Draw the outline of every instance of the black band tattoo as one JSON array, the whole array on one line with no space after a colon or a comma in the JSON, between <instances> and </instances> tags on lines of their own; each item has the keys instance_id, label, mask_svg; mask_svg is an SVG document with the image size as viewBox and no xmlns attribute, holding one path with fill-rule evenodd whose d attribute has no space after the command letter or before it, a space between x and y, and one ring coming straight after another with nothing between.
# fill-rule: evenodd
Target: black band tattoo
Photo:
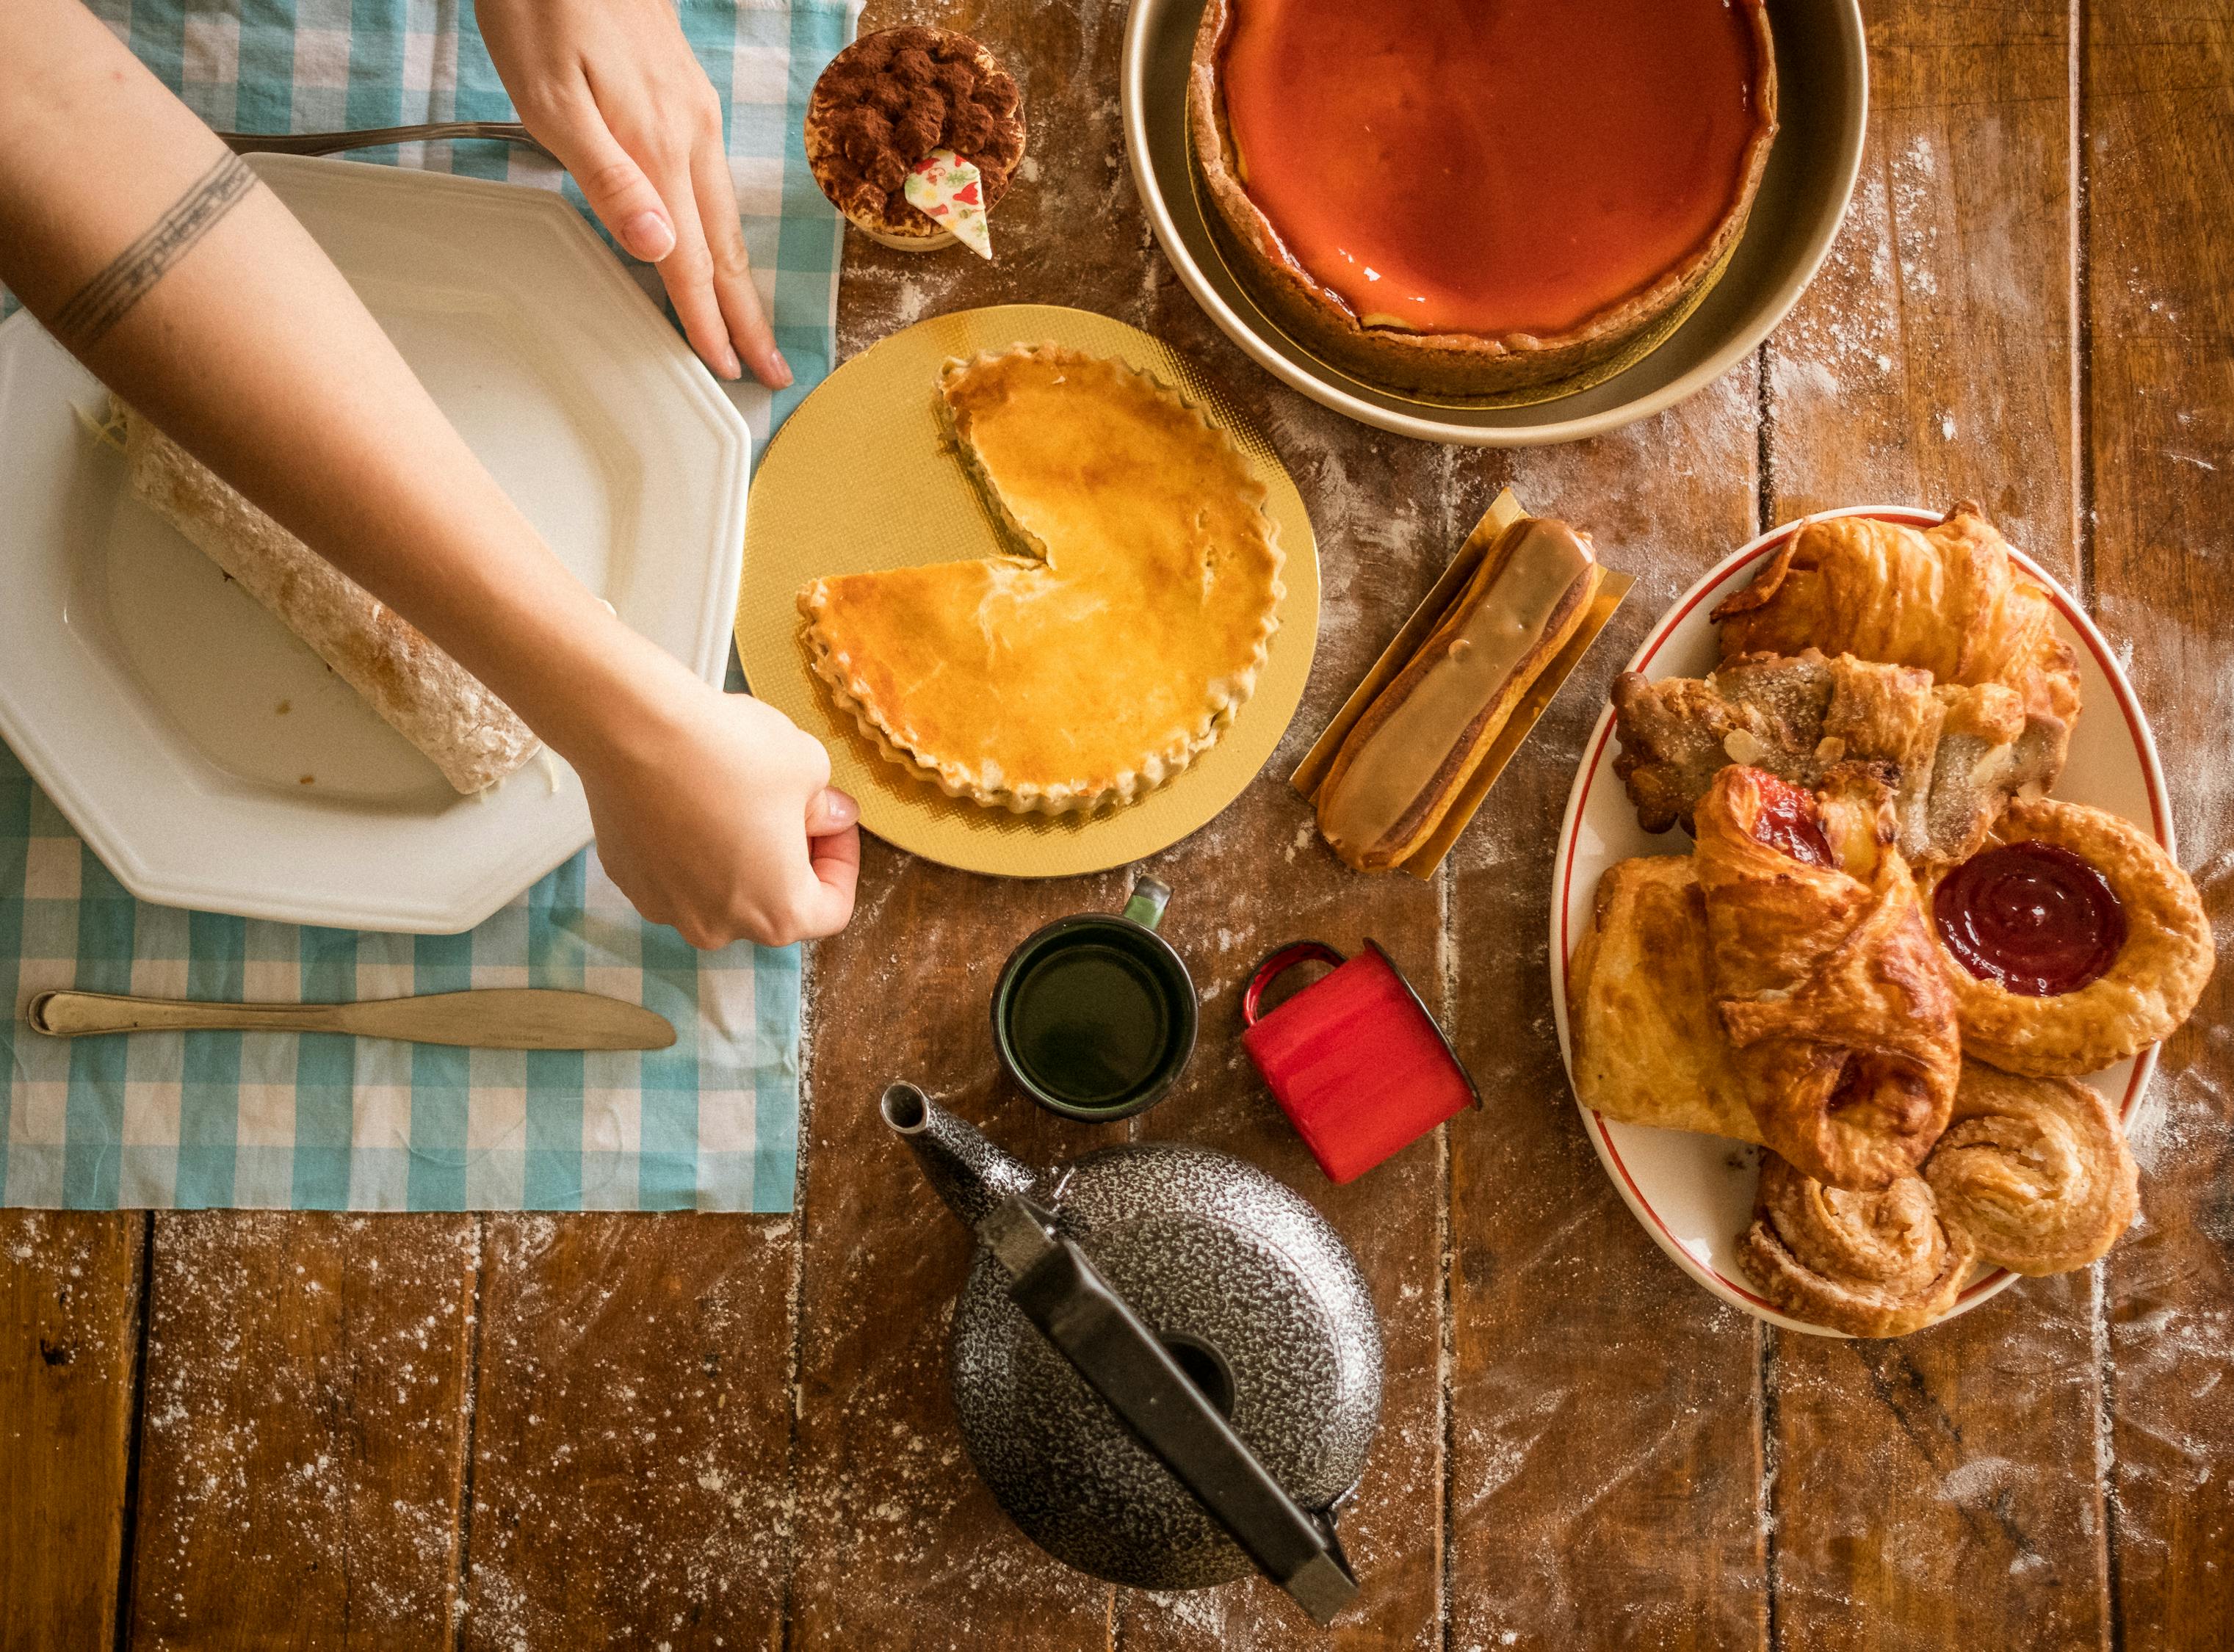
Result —
<instances>
[{"instance_id":1,"label":"black band tattoo","mask_svg":"<svg viewBox=\"0 0 2234 1652\"><path fill-rule=\"evenodd\" d=\"M81 353L95 346L255 184L255 175L238 156L228 151L178 201L106 268L86 283L57 312L51 330L66 345Z\"/></svg>"}]
</instances>

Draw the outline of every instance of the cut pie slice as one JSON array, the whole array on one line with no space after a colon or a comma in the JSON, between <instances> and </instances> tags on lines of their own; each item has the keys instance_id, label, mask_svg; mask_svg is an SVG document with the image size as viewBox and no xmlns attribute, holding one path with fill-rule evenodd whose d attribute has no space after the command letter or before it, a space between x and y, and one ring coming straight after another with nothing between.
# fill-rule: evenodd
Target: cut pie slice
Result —
<instances>
[{"instance_id":1,"label":"cut pie slice","mask_svg":"<svg viewBox=\"0 0 2234 1652\"><path fill-rule=\"evenodd\" d=\"M1265 506L1266 493L1229 435L1153 376L1120 362L1045 344L948 363L940 377L944 414L961 456L1013 545L1013 555L816 578L798 597L813 667L889 757L911 765L952 794L1020 812L1062 813L1135 800L1179 772L1215 741L1253 690L1277 624L1284 555Z\"/></svg>"}]
</instances>

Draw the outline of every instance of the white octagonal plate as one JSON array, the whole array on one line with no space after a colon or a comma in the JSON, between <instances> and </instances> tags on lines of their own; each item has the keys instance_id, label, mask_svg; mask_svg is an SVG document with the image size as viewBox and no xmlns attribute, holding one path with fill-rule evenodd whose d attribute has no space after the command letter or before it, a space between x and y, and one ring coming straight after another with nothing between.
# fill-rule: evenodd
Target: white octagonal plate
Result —
<instances>
[{"instance_id":1,"label":"white octagonal plate","mask_svg":"<svg viewBox=\"0 0 2234 1652\"><path fill-rule=\"evenodd\" d=\"M1739 1238L1752 1219L1757 1162L1753 1152L1722 1138L1618 1122L1583 1108L1586 1133L1618 1192L1652 1238L1685 1272L1721 1300L1783 1328L1832 1335L1840 1333L1783 1315L1752 1290L1739 1261ZM2074 599L2045 571L2018 552L2018 564L2047 589L2079 665L2082 710L2054 796L2115 813L2148 831L2168 852L2175 852L2167 789L2148 724L2107 643ZM1550 917L1551 994L1563 1060L1571 1062L1566 997L1567 962L1590 917L1600 874L1617 860L1636 856L1689 852L1689 839L1677 830L1655 836L1643 833L1613 767L1615 717L1609 705L1593 729L1570 795L1556 854ZM1628 667L1651 678L1708 676L1720 660L1718 636L1708 617L1721 599L1747 584L1760 563L1810 520L1862 514L1927 527L1943 513L1909 506L1865 506L1831 511L1784 525L1741 548L1707 573L1657 621ZM2156 1061L2156 1046L2082 1081L2101 1093L2128 1125ZM1968 1310L2014 1283L2015 1275L1981 1266L1966 1284L1948 1317Z\"/></svg>"},{"instance_id":2,"label":"white octagonal plate","mask_svg":"<svg viewBox=\"0 0 2234 1652\"><path fill-rule=\"evenodd\" d=\"M129 493L121 458L92 439L72 410L99 411L104 392L25 312L0 329L0 733L105 864L143 900L266 918L369 929L447 933L472 926L590 841L591 826L578 780L555 758L535 762L480 798L461 797L284 628ZM738 412L602 243L561 197L540 190L346 161L264 156L251 162L339 266L469 445L567 565L634 627L708 679L721 682L741 558L750 440Z\"/></svg>"}]
</instances>

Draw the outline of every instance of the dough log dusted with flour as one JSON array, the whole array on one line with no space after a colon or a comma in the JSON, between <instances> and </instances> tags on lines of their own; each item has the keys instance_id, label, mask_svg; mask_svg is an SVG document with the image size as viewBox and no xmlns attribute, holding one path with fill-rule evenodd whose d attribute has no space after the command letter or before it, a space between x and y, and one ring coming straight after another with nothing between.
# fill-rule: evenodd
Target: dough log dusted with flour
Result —
<instances>
[{"instance_id":1,"label":"dough log dusted with flour","mask_svg":"<svg viewBox=\"0 0 2234 1652\"><path fill-rule=\"evenodd\" d=\"M117 402L111 415L124 423L126 456L134 492L304 642L386 722L428 757L461 794L478 792L516 771L540 746L537 735L493 692L411 624L320 557L138 414Z\"/></svg>"}]
</instances>

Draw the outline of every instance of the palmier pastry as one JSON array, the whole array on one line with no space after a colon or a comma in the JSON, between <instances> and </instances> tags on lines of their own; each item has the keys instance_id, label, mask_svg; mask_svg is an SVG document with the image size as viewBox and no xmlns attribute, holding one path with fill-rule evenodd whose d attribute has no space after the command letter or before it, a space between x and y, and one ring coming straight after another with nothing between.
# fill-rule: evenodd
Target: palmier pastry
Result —
<instances>
[{"instance_id":1,"label":"palmier pastry","mask_svg":"<svg viewBox=\"0 0 2234 1652\"><path fill-rule=\"evenodd\" d=\"M1954 1305L1977 1254L1976 1244L1967 1232L1943 1221L1930 1186L1920 1176L1904 1175L1878 1192L1827 1187L1769 1152L1760 1164L1754 1221L1739 1240L1743 1269L1773 1305L1788 1315L1858 1336L1886 1337L1917 1329L1944 1315Z\"/></svg>"},{"instance_id":2,"label":"palmier pastry","mask_svg":"<svg viewBox=\"0 0 2234 1652\"><path fill-rule=\"evenodd\" d=\"M2191 1014L2214 966L2213 937L2195 888L2177 863L2139 828L2100 809L2046 799L2014 801L1984 849L1963 863L1931 872L1924 884L1934 938L1969 1052L2010 1072L2042 1075L2096 1072L2165 1037Z\"/></svg>"},{"instance_id":3,"label":"palmier pastry","mask_svg":"<svg viewBox=\"0 0 2234 1652\"><path fill-rule=\"evenodd\" d=\"M2103 1255L2133 1220L2137 1203L2137 1171L2118 1118L2102 1094L2070 1079L2015 1077L1974 1061L1964 1062L1952 1120L1924 1168L1943 1222L1972 1237L1983 1260L2025 1275L2049 1275L2082 1267Z\"/></svg>"},{"instance_id":4,"label":"palmier pastry","mask_svg":"<svg viewBox=\"0 0 2234 1652\"><path fill-rule=\"evenodd\" d=\"M1589 613L1602 574L1587 536L1558 520L1525 517L1506 527L1416 653L1365 709L1342 743L1316 795L1319 830L1342 859L1362 871L1396 866L1420 849L1442 822L1528 689L1562 650Z\"/></svg>"},{"instance_id":5,"label":"palmier pastry","mask_svg":"<svg viewBox=\"0 0 2234 1652\"><path fill-rule=\"evenodd\" d=\"M1657 856L1617 862L1599 878L1591 924L1577 944L1567 977L1571 1069L1578 1099L1589 1108L1622 1121L1760 1141L1763 1138L1746 1099L1731 1048L1722 1032L1710 988L1706 919L1696 875L1690 857Z\"/></svg>"},{"instance_id":6,"label":"palmier pastry","mask_svg":"<svg viewBox=\"0 0 2234 1652\"><path fill-rule=\"evenodd\" d=\"M1929 531L1856 515L1812 522L1794 534L1747 587L1715 610L1724 658L1754 653L1796 654L1809 647L1930 671L1941 685L2003 684L2017 692L2028 721L2019 760L2028 769L2060 773L2080 702L2076 657L2055 631L2053 604L2044 587L2018 569L2002 537L1975 504L1965 501Z\"/></svg>"},{"instance_id":7,"label":"palmier pastry","mask_svg":"<svg viewBox=\"0 0 2234 1652\"><path fill-rule=\"evenodd\" d=\"M1954 1010L1908 866L1891 843L1891 812L1883 783L1858 765L1831 776L1820 802L1759 768L1734 765L1720 772L1697 809L1695 863L1703 898L1714 989L1749 1106L1768 1145L1809 1174L1839 1187L1879 1190L1915 1170L1945 1127L1961 1060Z\"/></svg>"},{"instance_id":8,"label":"palmier pastry","mask_svg":"<svg viewBox=\"0 0 2234 1652\"><path fill-rule=\"evenodd\" d=\"M1889 765L1899 848L1912 865L1962 858L1976 851L2013 795L2043 793L2057 778L2046 745L2022 741L2028 722L2016 692L1998 682L1969 687L1936 684L1929 671L1865 661L1844 654L1828 659L1812 647L1793 656L1747 655L1726 662L1708 678L1647 681L1639 672L1623 673L1611 689L1620 746L1615 764L1646 831L1690 824L1695 806L1717 773L1732 761L1749 763L1803 788L1815 787L1841 761L1861 760Z\"/></svg>"}]
</instances>

